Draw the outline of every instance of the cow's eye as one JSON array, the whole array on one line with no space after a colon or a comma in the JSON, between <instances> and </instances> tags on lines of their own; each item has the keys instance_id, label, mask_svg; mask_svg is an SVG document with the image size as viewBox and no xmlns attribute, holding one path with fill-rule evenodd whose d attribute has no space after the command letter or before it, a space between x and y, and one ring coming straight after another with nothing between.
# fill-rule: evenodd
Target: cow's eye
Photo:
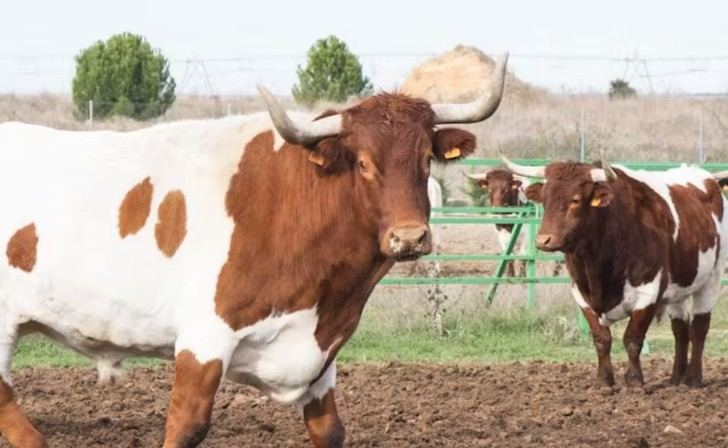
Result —
<instances>
[{"instance_id":1,"label":"cow's eye","mask_svg":"<svg viewBox=\"0 0 728 448\"><path fill-rule=\"evenodd\" d=\"M571 200L571 205L579 205L581 202L581 198L579 195L575 195Z\"/></svg>"},{"instance_id":2,"label":"cow's eye","mask_svg":"<svg viewBox=\"0 0 728 448\"><path fill-rule=\"evenodd\" d=\"M369 167L368 166L367 162L363 160L359 160L359 162L358 162L360 170L364 173L368 172Z\"/></svg>"}]
</instances>

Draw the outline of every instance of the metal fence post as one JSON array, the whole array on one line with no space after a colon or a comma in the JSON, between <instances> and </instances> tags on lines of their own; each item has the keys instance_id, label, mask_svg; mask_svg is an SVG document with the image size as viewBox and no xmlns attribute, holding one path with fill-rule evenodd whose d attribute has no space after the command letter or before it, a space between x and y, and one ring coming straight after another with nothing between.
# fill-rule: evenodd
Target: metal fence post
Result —
<instances>
[{"instance_id":1,"label":"metal fence post","mask_svg":"<svg viewBox=\"0 0 728 448\"><path fill-rule=\"evenodd\" d=\"M511 238L505 250L502 254L507 256L512 254L513 250L516 246L521 231L523 226L520 222L514 225L511 231ZM509 261L505 259L501 259L496 269L495 278L499 280L503 278ZM491 287L486 299L488 304L492 303L495 297L499 284L497 281ZM517 215L521 218L527 216L524 212Z\"/></svg>"},{"instance_id":2,"label":"metal fence post","mask_svg":"<svg viewBox=\"0 0 728 448\"><path fill-rule=\"evenodd\" d=\"M527 287L527 307L531 308L535 305L536 297L536 285L534 280L536 276L536 255L537 255L535 242L537 229L537 221L533 220L527 224L528 252L528 257L526 269L526 276L528 280ZM538 218L538 205L534 204L532 213L530 213L530 218Z\"/></svg>"}]
</instances>

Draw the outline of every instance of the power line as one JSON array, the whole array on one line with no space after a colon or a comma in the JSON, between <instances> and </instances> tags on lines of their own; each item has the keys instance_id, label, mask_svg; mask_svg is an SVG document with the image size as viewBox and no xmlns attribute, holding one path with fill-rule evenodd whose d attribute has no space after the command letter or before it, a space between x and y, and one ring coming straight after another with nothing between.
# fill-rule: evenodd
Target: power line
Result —
<instances>
[{"instance_id":1,"label":"power line","mask_svg":"<svg viewBox=\"0 0 728 448\"><path fill-rule=\"evenodd\" d=\"M307 57L306 53L258 53L245 55L222 57L198 57L194 58L174 57L169 59L170 62L183 63L193 60L211 63L231 63L261 60L300 59ZM624 62L634 58L631 56L617 56L594 54L569 54L547 53L516 53L509 54L512 59L537 59L563 61L587 61L610 62ZM728 54L716 54L704 56L691 56L687 55L675 56L659 56L653 57L641 56L640 59L650 62L699 62L728 61ZM438 52L364 52L357 55L361 58L419 58L436 56ZM63 60L74 60L76 55L48 54L29 55L21 54L0 54L0 60L48 60L52 59Z\"/></svg>"}]
</instances>

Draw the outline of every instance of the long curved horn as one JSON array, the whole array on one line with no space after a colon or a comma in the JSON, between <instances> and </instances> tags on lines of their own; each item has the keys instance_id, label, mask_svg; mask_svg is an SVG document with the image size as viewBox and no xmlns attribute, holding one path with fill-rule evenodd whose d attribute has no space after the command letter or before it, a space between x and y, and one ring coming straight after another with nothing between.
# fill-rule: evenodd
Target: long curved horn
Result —
<instances>
[{"instance_id":1,"label":"long curved horn","mask_svg":"<svg viewBox=\"0 0 728 448\"><path fill-rule=\"evenodd\" d=\"M497 110L503 96L507 62L508 60L508 52L496 59L489 91L473 102L460 104L452 103L432 104L431 107L435 115L434 124L456 123L472 123L482 121L488 118Z\"/></svg>"},{"instance_id":2,"label":"long curved horn","mask_svg":"<svg viewBox=\"0 0 728 448\"><path fill-rule=\"evenodd\" d=\"M462 173L467 177L472 180L477 181L481 181L486 179L487 175L490 170L487 170L481 173L469 173L463 170L462 169Z\"/></svg>"},{"instance_id":3,"label":"long curved horn","mask_svg":"<svg viewBox=\"0 0 728 448\"><path fill-rule=\"evenodd\" d=\"M501 158L504 163L511 172L515 174L527 177L540 178L545 178L545 166L526 166L517 164L508 159L505 155L501 154Z\"/></svg>"},{"instance_id":4,"label":"long curved horn","mask_svg":"<svg viewBox=\"0 0 728 448\"><path fill-rule=\"evenodd\" d=\"M270 91L261 85L258 85L258 90L266 105L268 111L275 127L278 132L287 143L304 145L314 143L325 137L337 135L340 133L343 127L341 114L337 114L314 121L308 121L304 123L289 116L283 107L275 98Z\"/></svg>"},{"instance_id":5,"label":"long curved horn","mask_svg":"<svg viewBox=\"0 0 728 448\"><path fill-rule=\"evenodd\" d=\"M711 173L712 175L715 179L719 179L728 178L728 170L724 170L724 171L715 172Z\"/></svg>"}]
</instances>

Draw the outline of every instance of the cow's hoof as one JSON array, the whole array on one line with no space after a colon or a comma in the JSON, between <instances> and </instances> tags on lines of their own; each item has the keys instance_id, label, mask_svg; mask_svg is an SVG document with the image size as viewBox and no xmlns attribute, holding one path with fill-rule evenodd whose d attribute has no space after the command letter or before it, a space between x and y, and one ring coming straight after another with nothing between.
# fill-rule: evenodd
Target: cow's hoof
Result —
<instances>
[{"instance_id":1,"label":"cow's hoof","mask_svg":"<svg viewBox=\"0 0 728 448\"><path fill-rule=\"evenodd\" d=\"M673 386L677 386L683 383L684 381L684 374L674 374L670 377L669 383Z\"/></svg>"},{"instance_id":2,"label":"cow's hoof","mask_svg":"<svg viewBox=\"0 0 728 448\"><path fill-rule=\"evenodd\" d=\"M613 386L611 386L601 385L598 389L599 394L606 397L611 396L619 392L619 389Z\"/></svg>"},{"instance_id":3,"label":"cow's hoof","mask_svg":"<svg viewBox=\"0 0 728 448\"><path fill-rule=\"evenodd\" d=\"M684 380L683 383L689 387L694 388L699 388L704 387L704 384L702 380L702 377L687 375Z\"/></svg>"},{"instance_id":4,"label":"cow's hoof","mask_svg":"<svg viewBox=\"0 0 728 448\"><path fill-rule=\"evenodd\" d=\"M644 383L643 376L640 374L631 372L627 372L625 376L625 383L627 388L632 389L644 389Z\"/></svg>"},{"instance_id":5,"label":"cow's hoof","mask_svg":"<svg viewBox=\"0 0 728 448\"><path fill-rule=\"evenodd\" d=\"M613 388L615 385L614 374L610 371L597 371L597 379L600 386Z\"/></svg>"}]
</instances>

